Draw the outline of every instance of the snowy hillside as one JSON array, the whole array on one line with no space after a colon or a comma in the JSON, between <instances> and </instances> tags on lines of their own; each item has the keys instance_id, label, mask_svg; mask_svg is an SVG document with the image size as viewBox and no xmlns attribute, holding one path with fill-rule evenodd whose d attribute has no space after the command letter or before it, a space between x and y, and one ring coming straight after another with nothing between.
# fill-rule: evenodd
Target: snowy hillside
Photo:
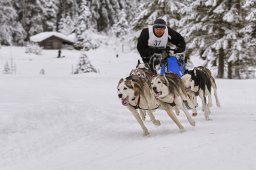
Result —
<instances>
[{"instance_id":1,"label":"snowy hillside","mask_svg":"<svg viewBox=\"0 0 256 170\"><path fill-rule=\"evenodd\" d=\"M16 66L16 74L0 74L0 170L7 170L129 170L133 169L148 170L165 170L169 169L182 170L252 170L256 168L256 112L254 108L256 101L256 80L236 80L218 79L217 82L221 108L217 108L214 102L210 121L205 120L199 102L198 115L195 119L197 127L191 127L182 113L179 118L186 129L182 134L163 110L156 110L155 117L161 121L161 127L156 127L150 122L148 116L145 123L151 133L150 137L144 137L138 124L127 109L122 106L117 96L116 87L120 78L125 77L136 64L139 57L137 53L122 53L114 45L91 51L86 53L95 67L99 70L99 74L94 73L74 75L70 74L78 62L80 51L62 50L63 58L57 58L58 50L44 50L41 56L25 53L25 48L12 47L1 47L0 52L0 70L2 71L6 62L13 58L13 62ZM41 69L45 69L45 75L39 74ZM194 58L195 65L201 62ZM116 54L120 55L116 59Z\"/></svg>"}]
</instances>

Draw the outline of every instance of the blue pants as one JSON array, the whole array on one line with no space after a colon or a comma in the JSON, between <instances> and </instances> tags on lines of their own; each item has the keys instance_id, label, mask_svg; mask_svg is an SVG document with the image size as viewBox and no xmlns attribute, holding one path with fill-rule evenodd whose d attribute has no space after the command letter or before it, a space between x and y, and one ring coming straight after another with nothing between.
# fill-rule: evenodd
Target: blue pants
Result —
<instances>
[{"instance_id":1,"label":"blue pants","mask_svg":"<svg viewBox=\"0 0 256 170\"><path fill-rule=\"evenodd\" d=\"M174 56L168 56L167 59L167 72L171 72L176 73L179 77L183 77L182 76L185 70L185 68L184 64L180 66L179 66L177 58ZM162 64L161 66L161 70L160 75L166 74L165 73L165 64Z\"/></svg>"}]
</instances>

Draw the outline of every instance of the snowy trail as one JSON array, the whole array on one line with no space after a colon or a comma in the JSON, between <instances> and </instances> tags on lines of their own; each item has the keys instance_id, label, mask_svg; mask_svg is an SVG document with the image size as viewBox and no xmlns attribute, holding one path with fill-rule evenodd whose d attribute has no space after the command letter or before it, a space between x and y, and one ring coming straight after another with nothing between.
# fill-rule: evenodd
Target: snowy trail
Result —
<instances>
[{"instance_id":1,"label":"snowy trail","mask_svg":"<svg viewBox=\"0 0 256 170\"><path fill-rule=\"evenodd\" d=\"M22 142L11 148L5 147L5 151L10 153L4 156L9 159L9 163L20 157L23 169L34 169L36 165L38 169L50 169L54 170L73 169L135 169L139 167L142 169L165 169L171 166L180 169L187 169L193 167L192 169L204 169L207 167L214 167L218 169L239 169L255 167L254 157L256 145L254 141L256 137L255 132L256 114L252 111L251 107L255 100L255 96L250 96L249 100L244 105L249 107L240 106L241 101L235 100L230 105L230 99L238 99L244 100L242 94L249 94L251 87L239 93L235 94L228 90L229 86L226 80L217 80L218 84L222 87L219 91L222 107L221 109L214 107L212 111L212 121L205 121L202 112L196 118L196 127L191 127L187 122L184 116L180 115L179 117L186 128L186 132L180 134L177 128L163 111L157 111L156 116L163 124L159 127L155 127L147 118L146 125L151 133L151 137L143 137L139 126L132 116L125 108L121 106L115 95L111 94L110 89L104 97L110 95L113 101L105 101L104 105L95 105L93 98L90 102L79 101L67 102L60 101L47 104L47 110L51 113L46 113L43 108L39 108L39 113L24 114L23 119L34 122L35 127L31 126L27 127L29 123L25 123L26 127L18 127L18 129L28 129L28 133L19 131L21 137L14 135L14 140ZM234 90L238 90L243 83L242 81L234 81ZM253 80L245 83L256 85L256 81ZM230 93L230 97L222 94ZM99 99L99 103L103 102L103 99ZM105 108L106 104L111 107ZM104 87L109 87L105 83ZM36 110L34 107L30 110ZM8 144L10 144L10 138Z\"/></svg>"},{"instance_id":2,"label":"snowy trail","mask_svg":"<svg viewBox=\"0 0 256 170\"><path fill-rule=\"evenodd\" d=\"M23 70L16 75L0 75L2 92L0 96L0 169L7 170L88 170L138 169L145 170L160 170L173 169L184 170L191 169L224 170L228 169L237 170L253 170L256 166L255 160L256 146L256 113L254 108L256 101L255 90L256 80L217 80L218 92L222 108L217 108L214 100L210 122L205 120L199 103L199 115L195 118L197 127L191 127L183 114L178 117L187 130L182 134L163 110L156 111L155 115L161 122L161 127L156 127L150 122L148 116L145 123L151 133L150 137L143 137L139 125L125 107L123 107L117 97L116 86L120 78L127 75L136 62L137 57L130 57L134 54L124 54L117 61L113 51L103 50L89 52L89 56L93 56L92 61L100 70L101 74L69 75L66 69L71 67L68 63L72 63L78 58L66 58L67 62L57 63L56 59L52 58L40 59L48 67L48 72L56 70L55 74L42 76ZM18 61L17 65L24 68L28 65L35 69L39 59L33 58L33 62L25 60L25 56ZM101 57L108 51L109 57ZM63 69L63 75L60 74Z\"/></svg>"}]
</instances>

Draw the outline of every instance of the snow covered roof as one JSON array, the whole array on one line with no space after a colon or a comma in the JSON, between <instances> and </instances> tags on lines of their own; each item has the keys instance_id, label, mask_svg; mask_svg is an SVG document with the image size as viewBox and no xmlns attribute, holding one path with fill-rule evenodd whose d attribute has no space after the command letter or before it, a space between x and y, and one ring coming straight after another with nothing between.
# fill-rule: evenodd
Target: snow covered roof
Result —
<instances>
[{"instance_id":1,"label":"snow covered roof","mask_svg":"<svg viewBox=\"0 0 256 170\"><path fill-rule=\"evenodd\" d=\"M40 33L30 37L30 41L35 42L40 42L50 37L54 36L64 40L71 43L74 43L74 38L71 36L67 36L61 33L57 32L44 32Z\"/></svg>"}]
</instances>

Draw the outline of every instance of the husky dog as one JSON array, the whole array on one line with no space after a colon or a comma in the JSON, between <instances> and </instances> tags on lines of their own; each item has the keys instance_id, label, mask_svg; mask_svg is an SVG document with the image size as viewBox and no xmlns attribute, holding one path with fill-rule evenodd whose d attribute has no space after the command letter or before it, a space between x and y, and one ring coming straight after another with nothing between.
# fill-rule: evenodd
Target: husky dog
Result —
<instances>
[{"instance_id":1,"label":"husky dog","mask_svg":"<svg viewBox=\"0 0 256 170\"><path fill-rule=\"evenodd\" d=\"M194 107L192 102L188 97L186 93L185 88L180 78L174 73L166 73L163 75L156 75L158 76L152 78L151 83L151 88L153 91L156 98L160 105L168 114L173 120L179 128L181 130L185 129L184 128L173 112L171 111L173 106L177 107L177 108L182 110L185 114L189 122L192 126L195 126L195 122L189 114L185 107L184 101L188 102L188 103L193 109L195 112L195 107Z\"/></svg>"},{"instance_id":2,"label":"husky dog","mask_svg":"<svg viewBox=\"0 0 256 170\"><path fill-rule=\"evenodd\" d=\"M136 75L144 79L144 81L145 79L147 83L150 84L150 81L153 76L156 76L156 72L153 72L152 69L151 71L149 65L148 64L140 63L140 61L139 59L136 67L136 68L131 70L130 75Z\"/></svg>"},{"instance_id":3,"label":"husky dog","mask_svg":"<svg viewBox=\"0 0 256 170\"><path fill-rule=\"evenodd\" d=\"M138 65L137 63L136 69L131 70L130 75L136 75L140 77L145 80L148 84L150 87L151 83L151 79L156 76L157 76L157 73L150 70L150 68L147 64L141 63L140 64L140 60L138 60ZM145 119L146 115L146 112L141 110L139 110L142 118ZM173 108L175 109L176 115L179 115L180 111L177 107L174 106ZM195 115L196 111L196 110L193 110Z\"/></svg>"},{"instance_id":4,"label":"husky dog","mask_svg":"<svg viewBox=\"0 0 256 170\"><path fill-rule=\"evenodd\" d=\"M214 78L211 73L211 72L208 68L201 66L199 66L195 69L202 70L204 72L206 73L204 74L208 75L206 76L210 78L211 86L214 91L215 101L216 99L216 104L219 108L220 106L220 104L217 93L217 86ZM212 103L211 94L210 97L208 103L209 107L212 107ZM211 93L211 89L208 91Z\"/></svg>"},{"instance_id":5,"label":"husky dog","mask_svg":"<svg viewBox=\"0 0 256 170\"><path fill-rule=\"evenodd\" d=\"M196 103L196 96L199 96L202 102L202 110L204 111L206 120L209 120L210 108L208 108L212 106L211 89L213 88L217 106L220 107L220 104L217 93L217 87L215 81L215 80L211 74L210 70L205 67L199 66L200 67L196 67L192 70L189 70L186 74L182 76L182 80L191 99L192 98L194 102L195 105ZM208 102L207 103L206 97L208 98ZM193 115L196 116L196 114Z\"/></svg>"},{"instance_id":6,"label":"husky dog","mask_svg":"<svg viewBox=\"0 0 256 170\"><path fill-rule=\"evenodd\" d=\"M136 68L131 70L130 75L130 76L135 75L143 79L148 85L149 86L150 86L150 82L151 78L156 74L150 70L148 65L143 63L142 62L141 64L139 59L136 67ZM146 110L138 109L140 115L143 121L145 121L146 115Z\"/></svg>"},{"instance_id":7,"label":"husky dog","mask_svg":"<svg viewBox=\"0 0 256 170\"><path fill-rule=\"evenodd\" d=\"M147 129L142 120L137 110L137 109L146 110L150 118L153 123L154 124L158 126L160 125L160 121L155 119L154 114L153 116L152 110L155 110L158 106L158 105L154 97L151 92L150 88L146 82L141 78L140 77L135 75L132 75L124 79L122 77L119 82L117 87L118 95L118 96L121 100L123 105L127 107L129 111L133 114L136 120L137 120L141 127L145 136L149 135L148 129Z\"/></svg>"}]
</instances>

